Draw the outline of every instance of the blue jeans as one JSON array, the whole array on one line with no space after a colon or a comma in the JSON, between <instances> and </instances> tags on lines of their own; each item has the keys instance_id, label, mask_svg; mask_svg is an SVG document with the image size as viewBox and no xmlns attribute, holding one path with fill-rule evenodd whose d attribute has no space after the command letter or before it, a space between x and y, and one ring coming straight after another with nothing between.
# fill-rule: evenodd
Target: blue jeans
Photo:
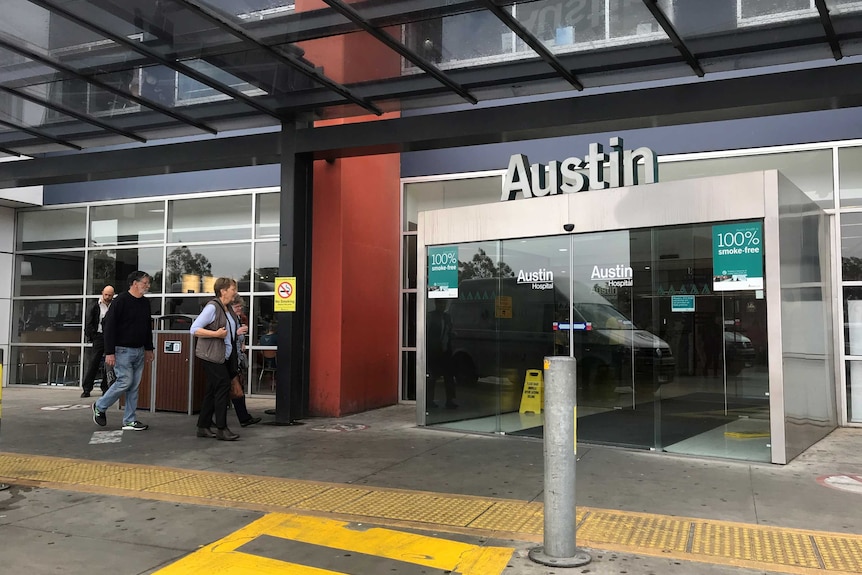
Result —
<instances>
[{"instance_id":1,"label":"blue jeans","mask_svg":"<svg viewBox=\"0 0 862 575\"><path fill-rule=\"evenodd\" d=\"M123 424L128 424L136 421L136 413L139 387L143 371L145 358L145 348L130 348L117 346L115 350L115 364L114 368L117 378L115 383L110 387L106 393L95 402L96 408L101 412L106 412L125 392L125 404L123 420Z\"/></svg>"}]
</instances>

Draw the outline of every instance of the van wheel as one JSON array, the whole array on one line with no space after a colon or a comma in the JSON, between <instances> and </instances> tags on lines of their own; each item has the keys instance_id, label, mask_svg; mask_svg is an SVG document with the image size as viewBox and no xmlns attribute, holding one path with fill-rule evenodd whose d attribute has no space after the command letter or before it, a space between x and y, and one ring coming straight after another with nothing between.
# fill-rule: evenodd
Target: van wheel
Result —
<instances>
[{"instance_id":1,"label":"van wheel","mask_svg":"<svg viewBox=\"0 0 862 575\"><path fill-rule=\"evenodd\" d=\"M478 376L472 361L468 356L462 355L457 355L454 359L455 378L459 385L474 386L478 381Z\"/></svg>"}]
</instances>

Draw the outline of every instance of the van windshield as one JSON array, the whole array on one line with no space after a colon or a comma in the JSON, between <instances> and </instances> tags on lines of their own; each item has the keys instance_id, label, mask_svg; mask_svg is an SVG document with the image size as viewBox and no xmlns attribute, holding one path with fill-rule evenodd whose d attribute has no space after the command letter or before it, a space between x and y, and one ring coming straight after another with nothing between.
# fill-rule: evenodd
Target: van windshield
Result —
<instances>
[{"instance_id":1,"label":"van windshield","mask_svg":"<svg viewBox=\"0 0 862 575\"><path fill-rule=\"evenodd\" d=\"M573 306L574 316L580 316L582 321L591 323L594 329L607 329L630 330L636 329L633 323L614 307L608 304L588 303L580 303Z\"/></svg>"}]
</instances>

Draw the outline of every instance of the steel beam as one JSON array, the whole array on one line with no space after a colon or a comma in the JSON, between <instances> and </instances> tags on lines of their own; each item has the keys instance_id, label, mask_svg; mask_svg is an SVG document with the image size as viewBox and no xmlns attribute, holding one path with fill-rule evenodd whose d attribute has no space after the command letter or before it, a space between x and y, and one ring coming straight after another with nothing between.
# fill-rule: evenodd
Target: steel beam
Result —
<instances>
[{"instance_id":1,"label":"steel beam","mask_svg":"<svg viewBox=\"0 0 862 575\"><path fill-rule=\"evenodd\" d=\"M674 46L679 52L698 77L704 77L704 72L700 64L696 58L658 4L656 0L643 0L645 5L667 35Z\"/></svg>"},{"instance_id":2,"label":"steel beam","mask_svg":"<svg viewBox=\"0 0 862 575\"><path fill-rule=\"evenodd\" d=\"M19 131L40 139L58 144L79 151L83 149L82 147L67 141L52 136L43 131L30 127L24 126L11 122L0 120L0 126L4 126L14 130Z\"/></svg>"},{"instance_id":3,"label":"steel beam","mask_svg":"<svg viewBox=\"0 0 862 575\"><path fill-rule=\"evenodd\" d=\"M836 61L842 59L843 55L838 38L834 29L829 12L828 6L826 4L825 0L815 0L815 4L818 10L819 15L826 37Z\"/></svg>"}]
</instances>

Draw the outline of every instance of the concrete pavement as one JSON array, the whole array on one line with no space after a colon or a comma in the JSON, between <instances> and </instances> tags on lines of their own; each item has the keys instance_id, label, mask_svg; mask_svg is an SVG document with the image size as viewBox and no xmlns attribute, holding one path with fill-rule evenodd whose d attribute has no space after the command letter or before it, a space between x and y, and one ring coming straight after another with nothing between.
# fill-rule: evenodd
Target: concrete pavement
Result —
<instances>
[{"instance_id":1,"label":"concrete pavement","mask_svg":"<svg viewBox=\"0 0 862 575\"><path fill-rule=\"evenodd\" d=\"M119 464L141 464L194 471L239 474L476 497L534 502L542 502L542 443L531 439L476 436L414 428L413 406L398 406L337 420L308 420L307 425L286 428L260 425L238 430L243 437L236 444L194 438L194 417L167 413L140 413L140 419L152 425L149 431L109 433L119 428L120 413L112 409L107 428L96 428L76 390L15 387L4 389L0 451ZM578 469L578 505L593 508L858 535L862 533L862 523L851 510L861 501L852 483L832 482L841 489L824 486L826 475L862 476L862 455L857 454L862 430L841 429L786 467L721 461L581 445ZM264 509L249 510L68 490L37 488L18 485L0 495L0 565L30 567L28 573L90 573L94 568L153 574L202 545L209 545L262 518ZM595 562L575 572L606 573L720 573L749 571L724 564L695 563L641 554L634 552L594 552ZM536 542L466 531L456 534L472 545L515 549L504 573L549 573L555 570L531 564L524 555ZM437 530L416 529L416 525L397 525L393 528L432 538ZM272 405L271 400L250 400L250 410L259 413ZM261 536L259 546L283 547L283 539ZM391 521L383 521L377 528L392 528ZM98 437L117 442L92 443ZM295 553L320 551L301 548ZM97 551L107 545L111 552Z\"/></svg>"}]
</instances>

